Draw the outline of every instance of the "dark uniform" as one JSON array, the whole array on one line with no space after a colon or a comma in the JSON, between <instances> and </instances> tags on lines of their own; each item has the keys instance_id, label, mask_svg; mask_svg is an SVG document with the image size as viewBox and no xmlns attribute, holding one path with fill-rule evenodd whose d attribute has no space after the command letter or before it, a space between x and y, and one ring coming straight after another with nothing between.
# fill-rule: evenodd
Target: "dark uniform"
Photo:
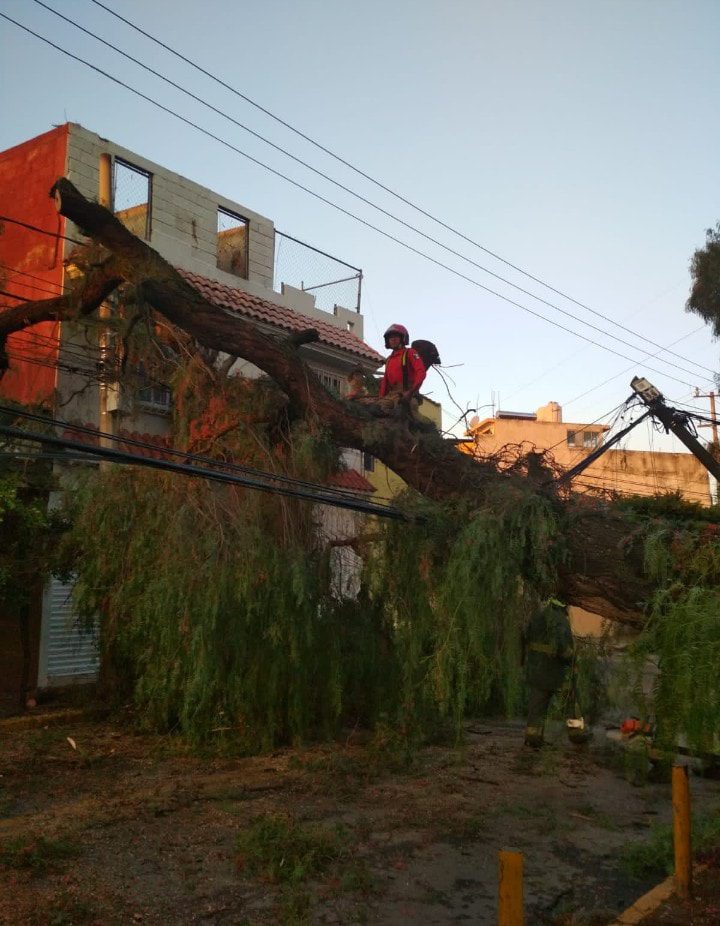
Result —
<instances>
[{"instance_id":1,"label":"dark uniform","mask_svg":"<svg viewBox=\"0 0 720 926\"><path fill-rule=\"evenodd\" d=\"M526 675L529 692L528 719L525 734L525 744L535 747L541 746L544 739L544 728L548 708L553 697L563 686L573 661L574 645L566 606L554 599L550 599L532 618L525 632Z\"/></svg>"}]
</instances>

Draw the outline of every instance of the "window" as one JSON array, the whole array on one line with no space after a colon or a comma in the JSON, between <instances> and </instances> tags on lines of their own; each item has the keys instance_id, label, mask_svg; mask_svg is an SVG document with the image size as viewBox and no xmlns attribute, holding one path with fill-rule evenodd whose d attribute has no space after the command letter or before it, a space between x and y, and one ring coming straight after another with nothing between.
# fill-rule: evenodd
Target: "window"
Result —
<instances>
[{"instance_id":1,"label":"window","mask_svg":"<svg viewBox=\"0 0 720 926\"><path fill-rule=\"evenodd\" d=\"M569 447L573 447L577 446L576 441L576 431L567 430L567 444Z\"/></svg>"},{"instance_id":2,"label":"window","mask_svg":"<svg viewBox=\"0 0 720 926\"><path fill-rule=\"evenodd\" d=\"M152 386L141 388L137 394L137 400L141 405L148 406L156 410L169 411L171 406L171 393L170 389L160 386Z\"/></svg>"},{"instance_id":3,"label":"window","mask_svg":"<svg viewBox=\"0 0 720 926\"><path fill-rule=\"evenodd\" d=\"M132 233L146 240L150 240L151 226L150 222L151 206L152 175L142 169L120 159L116 158L114 162L113 179L113 209L115 214Z\"/></svg>"},{"instance_id":4,"label":"window","mask_svg":"<svg viewBox=\"0 0 720 926\"><path fill-rule=\"evenodd\" d=\"M340 375L333 374L320 370L321 371L316 371L321 383L330 391L339 396L342 394L342 385Z\"/></svg>"},{"instance_id":5,"label":"window","mask_svg":"<svg viewBox=\"0 0 720 926\"><path fill-rule=\"evenodd\" d=\"M369 472L374 472L375 468L375 458L371 454L367 453L363 453L363 467L364 471Z\"/></svg>"},{"instance_id":6,"label":"window","mask_svg":"<svg viewBox=\"0 0 720 926\"><path fill-rule=\"evenodd\" d=\"M248 220L222 208L218 208L217 217L217 267L236 276L247 279L248 275Z\"/></svg>"},{"instance_id":7,"label":"window","mask_svg":"<svg viewBox=\"0 0 720 926\"><path fill-rule=\"evenodd\" d=\"M137 394L137 402L141 405L156 411L169 412L172 404L172 394L170 389L161 383L154 380L147 375L144 363L140 361L137 366L137 371L140 381L147 384L138 389Z\"/></svg>"},{"instance_id":8,"label":"window","mask_svg":"<svg viewBox=\"0 0 720 926\"><path fill-rule=\"evenodd\" d=\"M593 449L597 448L599 441L599 433L596 431L585 431L583 435L583 444L584 448L589 449Z\"/></svg>"}]
</instances>

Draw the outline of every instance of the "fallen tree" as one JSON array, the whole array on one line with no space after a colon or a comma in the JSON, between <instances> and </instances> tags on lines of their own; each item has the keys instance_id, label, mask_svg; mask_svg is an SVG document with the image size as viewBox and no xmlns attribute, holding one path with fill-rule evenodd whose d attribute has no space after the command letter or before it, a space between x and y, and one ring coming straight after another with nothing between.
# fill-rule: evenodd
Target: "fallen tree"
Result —
<instances>
[{"instance_id":1,"label":"fallen tree","mask_svg":"<svg viewBox=\"0 0 720 926\"><path fill-rule=\"evenodd\" d=\"M605 503L557 495L543 478L499 473L492 462L477 460L462 454L437 432L416 429L408 416L383 417L367 406L340 400L327 391L302 359L301 347L318 336L313 330L282 339L266 335L242 316L210 303L149 245L132 234L109 210L88 200L65 178L58 180L51 191L59 213L74 222L93 243L80 258L83 273L72 292L57 298L26 303L0 314L0 346L10 334L42 320L72 320L93 312L120 284L131 284L137 297L204 348L242 357L264 371L287 395L292 415L323 423L338 445L368 452L387 465L422 495L439 502L468 498L475 507L492 500L494 493L516 494L518 506L529 493L543 494L562 518L565 551L558 563L562 592L568 602L624 623L641 624L643 605L651 590L642 570L641 551L632 541L634 530L624 514Z\"/></svg>"}]
</instances>

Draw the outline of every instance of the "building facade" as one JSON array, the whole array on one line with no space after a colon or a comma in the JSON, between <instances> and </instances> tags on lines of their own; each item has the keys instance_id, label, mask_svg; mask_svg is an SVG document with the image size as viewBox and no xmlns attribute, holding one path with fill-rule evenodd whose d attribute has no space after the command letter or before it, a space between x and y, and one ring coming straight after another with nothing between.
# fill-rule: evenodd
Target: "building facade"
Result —
<instances>
[{"instance_id":1,"label":"building facade","mask_svg":"<svg viewBox=\"0 0 720 926\"><path fill-rule=\"evenodd\" d=\"M480 457L496 454L503 448L508 448L508 460L531 450L549 451L555 462L565 469L573 467L602 445L608 426L597 423L563 422L562 408L554 401L531 412L498 411L493 417L472 420L460 449ZM686 499L706 506L712 503L708 472L692 454L610 448L589 466L572 482L576 490L591 493L613 492L623 495L654 495L659 493L678 492Z\"/></svg>"},{"instance_id":2,"label":"building facade","mask_svg":"<svg viewBox=\"0 0 720 926\"><path fill-rule=\"evenodd\" d=\"M84 233L58 214L48 192L58 177L67 177L85 197L109 207L125 225L167 259L209 301L250 320L266 333L285 334L313 327L318 330L319 341L300 347L301 354L326 387L343 395L350 371L375 372L384 358L363 340L363 321L359 303L361 271L276 230L272 220L71 122L0 153L0 195L8 220L0 230L0 287L6 307L63 293L77 269L72 258ZM100 324L95 335L68 321L41 323L9 337L7 346L10 368L0 383L0 398L44 407L57 417L111 434L149 437L161 443L170 432L171 391L137 371L140 385L131 393L125 382L111 375L113 346ZM31 632L38 644L32 668L40 688L94 675L97 661L93 640L79 632L73 620L68 588L54 579L45 591ZM364 477L361 455L347 455L348 474L337 477L341 486L366 497L375 490ZM12 615L0 615L0 639L8 655L16 629ZM253 378L259 371L239 357L231 372ZM292 251L296 266L291 278L283 276L282 254ZM332 300L333 293L341 293L349 306Z\"/></svg>"}]
</instances>

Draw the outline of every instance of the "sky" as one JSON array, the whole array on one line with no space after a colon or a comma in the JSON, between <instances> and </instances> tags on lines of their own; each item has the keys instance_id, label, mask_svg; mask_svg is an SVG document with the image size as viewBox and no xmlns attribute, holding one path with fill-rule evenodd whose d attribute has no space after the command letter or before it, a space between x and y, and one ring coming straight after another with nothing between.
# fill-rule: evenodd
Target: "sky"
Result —
<instances>
[{"instance_id":1,"label":"sky","mask_svg":"<svg viewBox=\"0 0 720 926\"><path fill-rule=\"evenodd\" d=\"M392 321L437 344L451 380L448 391L437 373L430 372L426 391L443 405L447 428L470 406L484 418L493 399L505 410L532 411L551 400L561 403L566 422L603 421L629 394L632 375L646 375L668 398L708 410L707 400L692 397L713 388L712 371L720 370L720 347L697 316L686 314L690 257L720 217L720 3L715 0L494 0L364 0L309 0L103 1L119 13L476 243L566 295L559 295L401 203L119 22L91 0L42 0L66 16L159 70L221 110L472 261L468 263L355 199L97 43L32 0L0 0L1 11L336 203L472 279L462 279L334 210L0 18L0 151L70 119L273 220L277 228L362 268L365 340L382 350L382 332ZM627 446L682 450L675 438L662 438L642 424ZM604 346L594 346L505 300L500 295ZM638 333L638 338L570 301L567 296ZM683 359L663 353L642 338L674 349Z\"/></svg>"}]
</instances>

